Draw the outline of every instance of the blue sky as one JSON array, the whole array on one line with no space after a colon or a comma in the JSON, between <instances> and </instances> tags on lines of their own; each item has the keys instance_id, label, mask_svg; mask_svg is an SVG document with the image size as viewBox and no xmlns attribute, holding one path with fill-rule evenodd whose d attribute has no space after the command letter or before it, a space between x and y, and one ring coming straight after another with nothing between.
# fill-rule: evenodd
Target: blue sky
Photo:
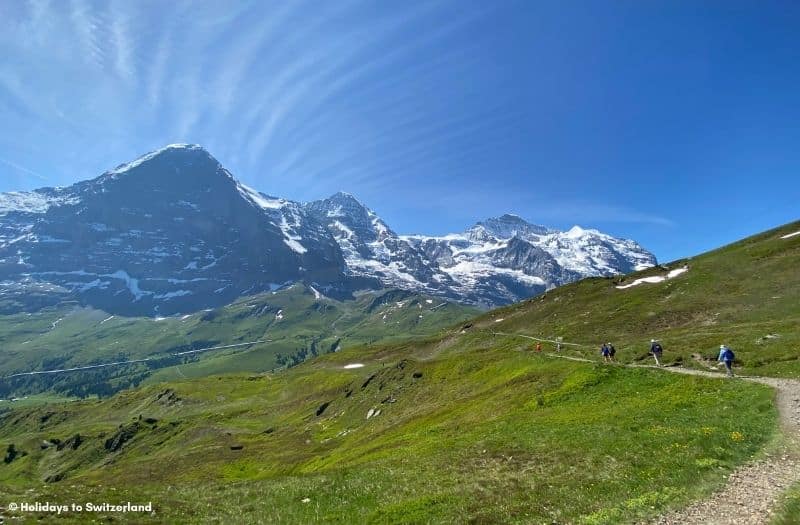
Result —
<instances>
[{"instance_id":1,"label":"blue sky","mask_svg":"<svg viewBox=\"0 0 800 525\"><path fill-rule=\"evenodd\" d=\"M63 185L88 178L168 143L201 143L242 181L266 193L304 201L348 190L378 212L397 232L435 234L461 230L481 218L511 211L537 223L564 228L577 224L636 239L663 260L689 255L800 217L800 2L483 1L393 2L355 0L263 2L0 1L0 123L0 192Z\"/></svg>"}]
</instances>

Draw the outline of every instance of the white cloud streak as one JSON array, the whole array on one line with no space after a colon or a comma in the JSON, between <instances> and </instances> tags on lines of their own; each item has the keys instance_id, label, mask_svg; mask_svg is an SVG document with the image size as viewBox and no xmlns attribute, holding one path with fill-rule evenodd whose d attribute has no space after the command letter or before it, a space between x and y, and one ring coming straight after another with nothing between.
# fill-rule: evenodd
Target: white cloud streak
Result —
<instances>
[{"instance_id":1,"label":"white cloud streak","mask_svg":"<svg viewBox=\"0 0 800 525\"><path fill-rule=\"evenodd\" d=\"M130 21L128 16L125 12L124 4L118 1L114 1L111 5L112 12L111 23L111 43L115 52L114 59L114 65L117 75L124 80L128 82L132 81L136 74L136 69L134 61L134 49L135 43L129 34L130 30Z\"/></svg>"},{"instance_id":2,"label":"white cloud streak","mask_svg":"<svg viewBox=\"0 0 800 525\"><path fill-rule=\"evenodd\" d=\"M0 157L0 162L27 176L32 177L40 181L48 182L50 180L48 178L34 171L24 167L16 163L6 159Z\"/></svg>"}]
</instances>

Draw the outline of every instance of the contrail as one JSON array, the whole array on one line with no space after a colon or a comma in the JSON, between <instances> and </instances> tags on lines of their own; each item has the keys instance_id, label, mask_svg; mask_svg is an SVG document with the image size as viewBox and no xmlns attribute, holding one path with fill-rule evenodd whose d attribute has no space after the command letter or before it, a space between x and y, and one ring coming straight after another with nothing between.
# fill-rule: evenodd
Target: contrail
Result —
<instances>
[{"instance_id":1,"label":"contrail","mask_svg":"<svg viewBox=\"0 0 800 525\"><path fill-rule=\"evenodd\" d=\"M15 163L3 158L0 158L0 162L9 166L24 173L34 177L42 181L47 182L50 180L42 175L38 173L28 169Z\"/></svg>"}]
</instances>

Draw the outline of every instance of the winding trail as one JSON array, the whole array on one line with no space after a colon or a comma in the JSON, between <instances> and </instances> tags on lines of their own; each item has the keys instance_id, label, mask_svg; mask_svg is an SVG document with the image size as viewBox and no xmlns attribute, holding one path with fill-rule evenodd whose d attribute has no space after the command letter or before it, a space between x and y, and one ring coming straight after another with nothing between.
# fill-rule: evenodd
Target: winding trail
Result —
<instances>
[{"instance_id":1,"label":"winding trail","mask_svg":"<svg viewBox=\"0 0 800 525\"><path fill-rule=\"evenodd\" d=\"M715 494L691 504L687 507L669 512L659 517L642 523L650 525L767 525L784 491L794 483L800 481L800 458L797 453L800 448L800 381L788 379L739 375L736 379L768 385L776 390L776 402L781 426L785 439L780 448L767 454L761 459L740 466L728 476L726 485ZM668 372L717 378L724 378L724 374L671 366L658 367L651 365L614 364L631 368L650 368ZM599 361L585 358L549 353L544 353L547 357L594 363ZM521 337L537 341L542 339L520 334L493 332L494 335ZM574 342L571 346L588 347Z\"/></svg>"},{"instance_id":2,"label":"winding trail","mask_svg":"<svg viewBox=\"0 0 800 525\"><path fill-rule=\"evenodd\" d=\"M687 507L667 513L646 523L657 525L682 525L686 524L709 525L767 525L782 494L793 483L800 481L800 462L796 452L800 443L800 381L795 380L760 377L743 377L739 379L769 385L777 391L776 400L781 426L787 442L764 458L743 465L734 470L728 478L726 485L718 492L705 499L693 503ZM671 372L718 377L715 373L672 367L662 368Z\"/></svg>"}]
</instances>

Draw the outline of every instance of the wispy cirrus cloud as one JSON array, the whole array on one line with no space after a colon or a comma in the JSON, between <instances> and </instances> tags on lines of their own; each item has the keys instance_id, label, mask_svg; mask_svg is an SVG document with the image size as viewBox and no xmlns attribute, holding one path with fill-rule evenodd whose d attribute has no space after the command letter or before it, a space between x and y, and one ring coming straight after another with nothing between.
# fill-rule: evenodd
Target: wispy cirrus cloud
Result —
<instances>
[{"instance_id":1,"label":"wispy cirrus cloud","mask_svg":"<svg viewBox=\"0 0 800 525\"><path fill-rule=\"evenodd\" d=\"M229 9L213 3L182 2L158 7L118 2L99 4L86 0L55 4L37 0L17 13L17 33L0 42L18 52L21 59L44 56L58 46L57 58L46 67L76 81L56 83L53 89L28 89L29 82L44 70L33 60L15 70L0 68L0 90L18 109L39 121L38 130L67 123L76 136L85 135L85 147L113 163L171 141L201 142L228 163L238 176L266 191L309 200L344 188L374 201L384 194L405 195L418 208L467 205L471 209L492 213L488 200L523 212L536 195L524 188L508 196L506 189L453 185L453 176L470 181L497 168L487 162L493 151L502 149L520 123L520 117L504 98L487 97L484 90L459 89L458 101L452 100L453 82L469 81L475 68L486 67L478 29L489 7L448 2L418 2L373 11L364 0L322 4L300 0L267 6L246 2ZM598 206L576 201L536 207L536 219L593 223L598 220L670 226L670 220L618 206ZM32 179L42 176L6 158L3 163ZM408 186L409 177L417 179L425 173L426 187ZM449 41L469 37L458 46L448 47Z\"/></svg>"},{"instance_id":2,"label":"wispy cirrus cloud","mask_svg":"<svg viewBox=\"0 0 800 525\"><path fill-rule=\"evenodd\" d=\"M367 127L353 119L353 112L372 115L392 112L395 104L407 105L416 94L386 96L403 83L413 83L417 95L432 90L451 64L441 58L456 55L437 53L434 47L468 26L480 10L448 1L414 2L379 10L364 0L323 3L302 1L267 4L245 2L231 7L207 2L156 5L124 2L99 3L83 0L56 3L36 0L15 9L13 30L0 39L0 43L20 60L5 72L0 67L0 85L8 111L21 111L36 119L29 129L57 129L67 122L80 140L71 146L117 153L122 157L158 146L160 141L199 141L234 163L242 172L283 174L308 181L350 162L348 173L364 173L375 168L373 151L395 139L398 151L416 151L414 134L401 135L421 113L417 110L394 125L390 134L376 133L375 122ZM342 131L353 138L342 148ZM335 175L346 185L346 175ZM432 128L423 121L418 129Z\"/></svg>"},{"instance_id":3,"label":"wispy cirrus cloud","mask_svg":"<svg viewBox=\"0 0 800 525\"><path fill-rule=\"evenodd\" d=\"M92 9L91 5L85 0L71 0L69 16L73 24L74 31L81 46L81 50L83 59L93 66L98 68L103 66L104 61L104 51L100 44L99 28L103 25L103 21Z\"/></svg>"},{"instance_id":4,"label":"wispy cirrus cloud","mask_svg":"<svg viewBox=\"0 0 800 525\"><path fill-rule=\"evenodd\" d=\"M130 33L131 31L129 15L125 12L125 4L117 0L112 2L110 7L112 14L110 21L111 43L114 53L114 60L113 64L117 75L126 81L132 81L137 73L134 56L136 43Z\"/></svg>"}]
</instances>

